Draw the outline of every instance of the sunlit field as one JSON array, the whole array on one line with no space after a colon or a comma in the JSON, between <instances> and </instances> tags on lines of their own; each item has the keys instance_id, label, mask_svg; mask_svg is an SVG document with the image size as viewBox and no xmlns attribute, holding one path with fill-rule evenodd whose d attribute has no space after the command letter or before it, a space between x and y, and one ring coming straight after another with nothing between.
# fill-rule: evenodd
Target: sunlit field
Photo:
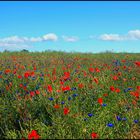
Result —
<instances>
[{"instance_id":1,"label":"sunlit field","mask_svg":"<svg viewBox=\"0 0 140 140\"><path fill-rule=\"evenodd\" d=\"M22 52L4 52L0 54L0 138L13 139L93 139L110 139L119 138L123 139L128 138L140 139L140 54L122 53L110 53L90 54L55 52L44 52L40 53Z\"/></svg>"}]
</instances>

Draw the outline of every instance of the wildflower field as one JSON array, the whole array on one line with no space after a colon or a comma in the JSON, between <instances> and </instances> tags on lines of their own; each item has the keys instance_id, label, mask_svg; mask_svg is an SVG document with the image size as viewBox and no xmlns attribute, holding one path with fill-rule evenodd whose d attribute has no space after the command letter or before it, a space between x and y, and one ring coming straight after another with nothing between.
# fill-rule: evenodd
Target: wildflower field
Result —
<instances>
[{"instance_id":1,"label":"wildflower field","mask_svg":"<svg viewBox=\"0 0 140 140\"><path fill-rule=\"evenodd\" d=\"M54 52L31 53L21 52L5 52L0 54L0 138L11 139L91 139L105 139L122 138L120 139L131 138L140 139L140 54L121 53L117 54L113 53L89 54Z\"/></svg>"}]
</instances>

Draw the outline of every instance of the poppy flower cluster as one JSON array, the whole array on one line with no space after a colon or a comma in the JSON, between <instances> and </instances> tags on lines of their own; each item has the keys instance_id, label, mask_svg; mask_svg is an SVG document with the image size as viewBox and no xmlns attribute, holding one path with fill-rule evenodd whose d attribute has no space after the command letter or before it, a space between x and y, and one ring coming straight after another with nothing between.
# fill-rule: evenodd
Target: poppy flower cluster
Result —
<instances>
[{"instance_id":1,"label":"poppy flower cluster","mask_svg":"<svg viewBox=\"0 0 140 140\"><path fill-rule=\"evenodd\" d=\"M36 130L33 130L28 134L28 138L29 140L34 139L39 139L40 137L37 132Z\"/></svg>"}]
</instances>

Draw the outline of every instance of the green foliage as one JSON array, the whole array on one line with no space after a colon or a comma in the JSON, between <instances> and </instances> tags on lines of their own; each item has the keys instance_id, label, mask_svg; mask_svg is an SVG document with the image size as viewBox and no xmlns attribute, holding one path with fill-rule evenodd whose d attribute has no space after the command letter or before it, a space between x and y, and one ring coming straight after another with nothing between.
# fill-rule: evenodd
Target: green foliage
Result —
<instances>
[{"instance_id":1,"label":"green foliage","mask_svg":"<svg viewBox=\"0 0 140 140\"><path fill-rule=\"evenodd\" d=\"M91 139L91 132L96 132L101 139L112 139L116 138L124 139L130 131L134 124L134 120L140 118L140 114L139 110L140 104L140 100L131 95L131 91L135 92L140 85L139 78L140 80L139 69L134 63L136 61L140 61L140 54L131 54L121 53L117 54L109 52L98 54L93 54L69 53L50 51L39 53L28 52L28 50L23 50L20 52L6 52L0 53L0 127L0 138L11 139L15 139L28 138L28 134L33 130L36 130L41 139ZM64 76L64 72L70 72L70 79L64 81L63 86L70 86L70 88L76 88L75 90L71 90L66 92L62 91L60 82ZM114 71L117 66L112 62L117 59L120 63L118 72ZM110 85L120 89L119 93L110 90ZM101 72L90 72L89 67L98 68ZM24 77L25 72L34 72L34 76ZM108 106L101 106L98 102L98 98L103 98L103 103ZM71 111L65 116L63 110L66 106ZM119 116L122 118L127 118L127 121L118 121L115 116ZM116 81L112 79L112 76L119 74L117 73L122 73ZM48 92L48 85L51 85L53 89L51 93ZM114 127L107 127L108 122L114 124ZM125 93L124 90L130 87L133 89ZM140 126L140 119L136 125L138 129ZM98 83L94 82L94 78L98 78ZM9 73L5 74L6 69L10 69ZM88 116L89 112L93 114L93 117ZM83 88L78 87L82 82ZM59 105L59 108L55 108L54 105ZM48 99L53 96L53 101ZM131 103L136 100L136 105ZM23 78L18 78L19 74ZM128 105L131 110L127 110ZM56 67L55 75L53 72ZM125 58L126 62L122 62ZM36 91L40 91L37 95ZM104 96L104 94L108 94L108 96ZM62 101L66 102L62 105ZM31 98L31 91L33 95ZM107 66L103 65L107 63ZM83 75L85 71L86 75Z\"/></svg>"}]
</instances>

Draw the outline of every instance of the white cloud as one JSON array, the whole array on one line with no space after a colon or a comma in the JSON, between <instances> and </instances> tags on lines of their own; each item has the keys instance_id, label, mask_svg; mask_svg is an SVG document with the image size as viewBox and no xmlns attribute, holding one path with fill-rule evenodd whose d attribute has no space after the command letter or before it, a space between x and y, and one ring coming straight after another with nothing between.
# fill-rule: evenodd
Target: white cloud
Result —
<instances>
[{"instance_id":1,"label":"white cloud","mask_svg":"<svg viewBox=\"0 0 140 140\"><path fill-rule=\"evenodd\" d=\"M131 39L135 40L139 40L140 38L140 30L132 30L128 32L128 37Z\"/></svg>"},{"instance_id":2,"label":"white cloud","mask_svg":"<svg viewBox=\"0 0 140 140\"><path fill-rule=\"evenodd\" d=\"M28 49L32 47L31 45L19 43L20 44L12 43L1 43L0 41L0 47L3 47L1 48L11 50L20 49L18 50L23 49Z\"/></svg>"},{"instance_id":3,"label":"white cloud","mask_svg":"<svg viewBox=\"0 0 140 140\"><path fill-rule=\"evenodd\" d=\"M100 36L99 39L106 41L118 41L123 40L123 38L117 34L104 34Z\"/></svg>"},{"instance_id":4,"label":"white cloud","mask_svg":"<svg viewBox=\"0 0 140 140\"><path fill-rule=\"evenodd\" d=\"M15 36L10 36L12 37L8 37L0 39L0 42L2 42L5 43L3 42L8 43L23 43L29 40L27 39L29 38Z\"/></svg>"},{"instance_id":5,"label":"white cloud","mask_svg":"<svg viewBox=\"0 0 140 140\"><path fill-rule=\"evenodd\" d=\"M51 33L49 34L47 34L42 37L30 37L32 38L25 37L13 36L0 39L0 43L19 43L34 42L49 41L49 40L52 41L56 41L58 38L55 34Z\"/></svg>"},{"instance_id":6,"label":"white cloud","mask_svg":"<svg viewBox=\"0 0 140 140\"><path fill-rule=\"evenodd\" d=\"M28 48L32 45L29 44L36 42L51 41L56 41L58 38L55 34L51 33L49 34L47 34L41 37L26 37L12 36L4 38L1 38L0 41L0 47L8 47L13 48L11 47L16 48L22 48L20 49L24 48Z\"/></svg>"},{"instance_id":7,"label":"white cloud","mask_svg":"<svg viewBox=\"0 0 140 140\"><path fill-rule=\"evenodd\" d=\"M125 35L113 34L104 34L99 36L100 41L101 40L108 41L117 41L132 40L140 40L140 30L132 30L128 31L129 32Z\"/></svg>"},{"instance_id":8,"label":"white cloud","mask_svg":"<svg viewBox=\"0 0 140 140\"><path fill-rule=\"evenodd\" d=\"M64 36L63 34L62 38L67 42L75 42L79 40L80 39L76 36L71 36L73 37Z\"/></svg>"},{"instance_id":9,"label":"white cloud","mask_svg":"<svg viewBox=\"0 0 140 140\"><path fill-rule=\"evenodd\" d=\"M31 42L41 42L43 39L40 37L35 37L37 38L33 37L29 38L31 39L27 39Z\"/></svg>"},{"instance_id":10,"label":"white cloud","mask_svg":"<svg viewBox=\"0 0 140 140\"><path fill-rule=\"evenodd\" d=\"M53 41L57 41L58 39L57 35L53 33L48 33L50 34L47 34L43 36L43 40L48 41L48 40Z\"/></svg>"}]
</instances>

